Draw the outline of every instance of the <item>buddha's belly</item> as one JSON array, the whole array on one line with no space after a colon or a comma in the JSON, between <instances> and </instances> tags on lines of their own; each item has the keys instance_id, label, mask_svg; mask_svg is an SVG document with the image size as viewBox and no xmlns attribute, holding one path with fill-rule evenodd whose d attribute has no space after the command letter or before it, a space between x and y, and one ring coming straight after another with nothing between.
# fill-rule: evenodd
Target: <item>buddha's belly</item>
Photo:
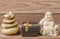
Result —
<instances>
[{"instance_id":1,"label":"buddha's belly","mask_svg":"<svg viewBox=\"0 0 60 39\"><path fill-rule=\"evenodd\" d=\"M44 28L46 31L50 31L53 30L53 26L44 26Z\"/></svg>"}]
</instances>

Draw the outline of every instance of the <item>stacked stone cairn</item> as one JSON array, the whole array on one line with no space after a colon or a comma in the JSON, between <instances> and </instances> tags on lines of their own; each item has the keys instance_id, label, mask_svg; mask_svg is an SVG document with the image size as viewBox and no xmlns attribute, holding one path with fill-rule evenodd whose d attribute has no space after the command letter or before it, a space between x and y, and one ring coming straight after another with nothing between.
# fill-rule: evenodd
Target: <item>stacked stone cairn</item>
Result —
<instances>
[{"instance_id":1,"label":"stacked stone cairn","mask_svg":"<svg viewBox=\"0 0 60 39\"><path fill-rule=\"evenodd\" d=\"M4 17L3 22L1 26L2 26L2 33L5 34L10 35L17 34L19 31L18 23L16 21L15 23L15 18L14 20L15 16L12 12L8 11L10 12L4 15Z\"/></svg>"}]
</instances>

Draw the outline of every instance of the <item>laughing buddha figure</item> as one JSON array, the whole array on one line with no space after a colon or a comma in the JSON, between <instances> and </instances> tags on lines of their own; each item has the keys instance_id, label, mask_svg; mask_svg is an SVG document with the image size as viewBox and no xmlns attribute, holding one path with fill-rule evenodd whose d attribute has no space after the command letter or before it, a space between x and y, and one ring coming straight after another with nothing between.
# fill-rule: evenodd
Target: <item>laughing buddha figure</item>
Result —
<instances>
[{"instance_id":1,"label":"laughing buddha figure","mask_svg":"<svg viewBox=\"0 0 60 39\"><path fill-rule=\"evenodd\" d=\"M44 36L57 36L59 31L59 26L58 26L56 21L54 19L51 12L47 12L46 11L45 16L39 23L41 25L41 29L40 33Z\"/></svg>"}]
</instances>

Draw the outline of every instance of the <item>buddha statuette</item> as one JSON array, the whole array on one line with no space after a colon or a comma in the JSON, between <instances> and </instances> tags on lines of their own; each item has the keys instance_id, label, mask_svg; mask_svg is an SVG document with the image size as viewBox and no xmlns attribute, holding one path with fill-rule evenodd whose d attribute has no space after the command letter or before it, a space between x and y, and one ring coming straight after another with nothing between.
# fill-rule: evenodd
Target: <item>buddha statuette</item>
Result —
<instances>
[{"instance_id":1,"label":"buddha statuette","mask_svg":"<svg viewBox=\"0 0 60 39\"><path fill-rule=\"evenodd\" d=\"M47 12L46 11L45 16L39 23L41 25L41 29L40 33L44 36L57 36L59 31L59 26L53 17L51 12Z\"/></svg>"}]
</instances>

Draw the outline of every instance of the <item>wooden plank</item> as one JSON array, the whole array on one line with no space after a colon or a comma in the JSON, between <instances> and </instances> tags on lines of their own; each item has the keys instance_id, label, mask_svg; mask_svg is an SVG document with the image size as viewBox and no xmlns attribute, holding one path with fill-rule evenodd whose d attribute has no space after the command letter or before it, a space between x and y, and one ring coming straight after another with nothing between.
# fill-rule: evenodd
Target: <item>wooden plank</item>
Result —
<instances>
[{"instance_id":1,"label":"wooden plank","mask_svg":"<svg viewBox=\"0 0 60 39\"><path fill-rule=\"evenodd\" d=\"M44 13L15 13L16 16L15 17L16 22L17 22L22 25L22 22L35 22L39 23L40 20L44 17ZM60 13L53 13L53 16L58 23L59 25L60 23ZM0 15L0 25L2 22L4 13L3 13L1 14ZM20 26L20 25L19 24L19 26Z\"/></svg>"},{"instance_id":2,"label":"wooden plank","mask_svg":"<svg viewBox=\"0 0 60 39\"><path fill-rule=\"evenodd\" d=\"M5 13L9 11L12 11L14 13L43 13L47 11L50 11L54 13L60 13L60 0L0 0L0 13Z\"/></svg>"}]
</instances>

